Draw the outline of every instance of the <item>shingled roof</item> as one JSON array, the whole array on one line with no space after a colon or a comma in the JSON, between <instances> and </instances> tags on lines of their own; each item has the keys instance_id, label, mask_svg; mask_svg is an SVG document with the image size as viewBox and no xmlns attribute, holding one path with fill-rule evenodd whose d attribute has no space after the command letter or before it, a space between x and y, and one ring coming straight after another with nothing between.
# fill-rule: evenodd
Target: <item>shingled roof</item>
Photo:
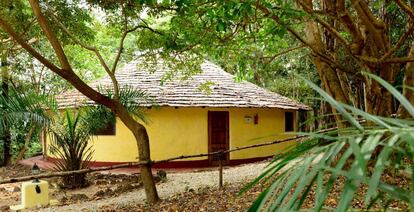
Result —
<instances>
[{"instance_id":1,"label":"shingled roof","mask_svg":"<svg viewBox=\"0 0 414 212\"><path fill-rule=\"evenodd\" d=\"M137 61L128 64L122 69L117 72L116 77L120 87L128 86L145 91L148 95L152 97L152 104L159 106L182 107L240 107L265 108L298 109L306 110L311 109L305 105L273 92L269 91L249 82L244 81L235 83L234 76L226 72L218 66L210 62L204 62L201 66L202 73L193 76L186 80L172 80L161 83L162 78L168 70L157 69L153 74L137 65ZM76 90L70 90L58 96L57 100L59 108L76 108L82 106L94 104L94 102L86 97ZM90 84L93 88L112 86L110 78L106 76ZM206 83L210 83L210 92L203 91L200 86ZM152 106L147 103L142 106Z\"/></svg>"}]
</instances>

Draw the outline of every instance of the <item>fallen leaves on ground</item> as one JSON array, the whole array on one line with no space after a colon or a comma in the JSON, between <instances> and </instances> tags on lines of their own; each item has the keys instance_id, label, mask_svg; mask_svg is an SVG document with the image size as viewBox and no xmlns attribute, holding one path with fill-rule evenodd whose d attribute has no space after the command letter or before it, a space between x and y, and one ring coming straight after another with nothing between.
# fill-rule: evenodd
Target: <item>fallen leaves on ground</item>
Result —
<instances>
[{"instance_id":1,"label":"fallen leaves on ground","mask_svg":"<svg viewBox=\"0 0 414 212\"><path fill-rule=\"evenodd\" d=\"M239 196L239 191L250 182L226 184L224 188L220 189L216 187L206 187L195 190L191 189L185 192L175 195L156 204L152 205L136 203L120 204L112 204L101 207L100 210L105 211L173 211L171 212L180 211L247 211L259 195L268 185L263 185L259 183ZM325 202L326 208L336 208L340 200L342 193L342 189L346 181L345 177L338 177L332 189L331 189ZM383 182L389 183L406 189L410 183L406 178L396 175L391 172L386 171L382 177ZM379 202L373 205L372 210L380 210L386 208L396 210L408 210L408 204L393 200L384 202ZM359 210L363 210L367 207L364 202L365 193L367 190L367 185L362 185L357 191L351 204L351 208ZM313 186L302 208L311 210L314 206L315 191L317 187Z\"/></svg>"},{"instance_id":2,"label":"fallen leaves on ground","mask_svg":"<svg viewBox=\"0 0 414 212\"><path fill-rule=\"evenodd\" d=\"M140 204L115 204L104 206L99 210L108 211L181 211L246 211L261 192L261 186L256 186L242 195L238 195L239 191L243 188L243 184L236 183L238 184L227 184L221 189L214 187L206 187L195 190L191 189L183 193L177 194L154 205Z\"/></svg>"}]
</instances>

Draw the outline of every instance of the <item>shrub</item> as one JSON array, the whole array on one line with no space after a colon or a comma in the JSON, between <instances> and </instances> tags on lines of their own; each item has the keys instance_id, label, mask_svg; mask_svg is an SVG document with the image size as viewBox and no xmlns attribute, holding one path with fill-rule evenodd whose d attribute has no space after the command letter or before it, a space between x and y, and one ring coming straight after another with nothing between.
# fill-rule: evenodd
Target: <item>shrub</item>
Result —
<instances>
[{"instance_id":1,"label":"shrub","mask_svg":"<svg viewBox=\"0 0 414 212\"><path fill-rule=\"evenodd\" d=\"M73 171L88 168L93 154L92 146L88 146L88 141L92 136L91 130L87 127L86 123L82 123L82 116L80 112L71 115L70 111L66 111L64 118L51 129L52 141L50 147L51 153L58 157L58 159L54 161L56 171ZM62 179L63 187L68 188L73 188L84 187L88 185L85 172L82 174L75 174L67 176L63 176Z\"/></svg>"}]
</instances>

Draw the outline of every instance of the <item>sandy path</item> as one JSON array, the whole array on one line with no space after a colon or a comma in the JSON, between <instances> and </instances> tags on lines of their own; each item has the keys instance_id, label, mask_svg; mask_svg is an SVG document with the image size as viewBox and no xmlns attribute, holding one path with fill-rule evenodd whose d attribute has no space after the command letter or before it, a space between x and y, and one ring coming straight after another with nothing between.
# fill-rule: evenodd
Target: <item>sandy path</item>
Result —
<instances>
[{"instance_id":1,"label":"sandy path","mask_svg":"<svg viewBox=\"0 0 414 212\"><path fill-rule=\"evenodd\" d=\"M195 190L202 187L211 186L218 186L218 171L204 171L201 172L171 173L167 175L167 181L157 186L158 193L161 198L167 198L175 194L183 192L189 189L193 189ZM145 194L142 188L141 189L127 193L125 193L113 198L108 198L99 200L83 202L81 203L63 206L43 209L40 211L99 211L99 208L105 205L113 204L124 205L133 204L138 202L143 204L145 201ZM260 174L267 163L261 162L262 163L257 163L227 168L224 170L223 179L224 183L235 183L253 179Z\"/></svg>"}]
</instances>

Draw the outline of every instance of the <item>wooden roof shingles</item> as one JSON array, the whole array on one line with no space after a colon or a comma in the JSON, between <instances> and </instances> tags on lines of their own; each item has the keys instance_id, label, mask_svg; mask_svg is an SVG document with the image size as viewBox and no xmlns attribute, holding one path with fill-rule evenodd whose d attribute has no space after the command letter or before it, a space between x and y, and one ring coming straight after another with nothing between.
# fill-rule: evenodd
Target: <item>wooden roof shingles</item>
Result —
<instances>
[{"instance_id":1,"label":"wooden roof shingles","mask_svg":"<svg viewBox=\"0 0 414 212\"><path fill-rule=\"evenodd\" d=\"M269 91L249 82L244 81L235 83L234 76L226 72L216 65L210 62L204 62L201 66L202 72L193 76L189 79L184 81L177 79L166 81L161 86L161 79L168 70L162 69L158 69L153 73L138 67L137 63L133 62L128 64L122 69L117 72L116 77L120 87L128 86L145 91L151 98L153 104L160 106L183 107L237 107L298 109L306 110L311 109L305 105L273 92ZM82 106L94 104L95 103L76 90L70 90L57 96L57 100L59 108L76 108ZM94 88L112 86L110 78L106 76L90 84ZM211 81L210 92L207 92L200 89L201 85ZM152 106L145 103L141 102L143 106Z\"/></svg>"}]
</instances>

